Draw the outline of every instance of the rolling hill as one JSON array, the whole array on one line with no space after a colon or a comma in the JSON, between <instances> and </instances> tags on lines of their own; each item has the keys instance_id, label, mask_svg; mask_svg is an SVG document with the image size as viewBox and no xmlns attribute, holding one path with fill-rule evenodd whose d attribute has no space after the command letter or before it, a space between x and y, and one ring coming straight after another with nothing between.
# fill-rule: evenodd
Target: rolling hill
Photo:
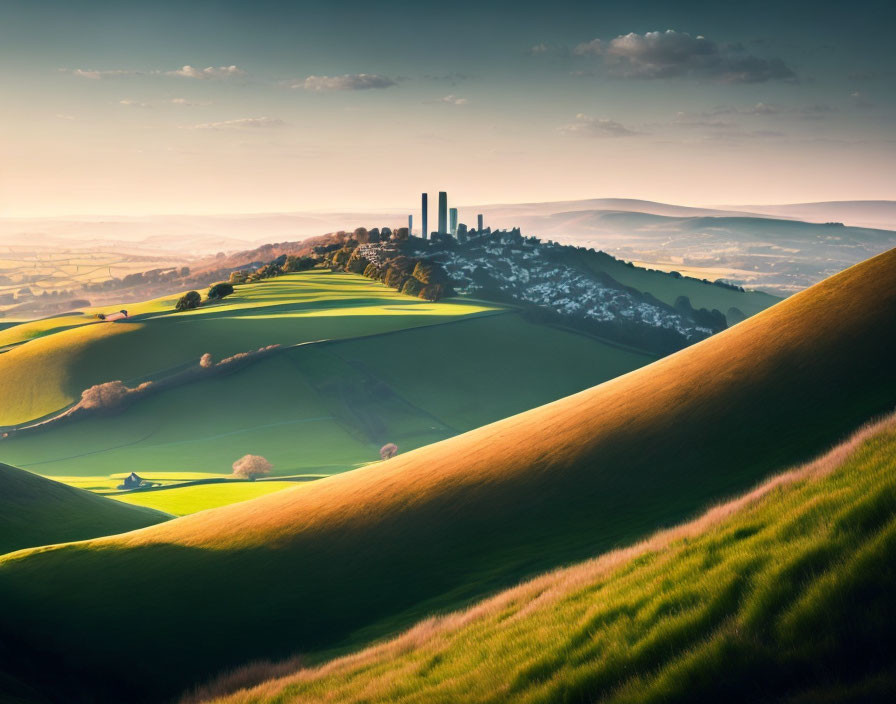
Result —
<instances>
[{"instance_id":1,"label":"rolling hill","mask_svg":"<svg viewBox=\"0 0 896 704\"><path fill-rule=\"evenodd\" d=\"M0 561L0 641L6 645L0 666L9 680L41 682L36 663L54 662L54 677L46 692L71 699L158 699L245 661L358 646L396 631L437 610L455 608L542 571L592 556L677 522L775 472L811 457L894 403L896 374L891 355L896 338L896 249L851 268L718 335L643 368L559 401L365 468L246 502L187 516L137 533L16 554Z\"/></svg>"},{"instance_id":2,"label":"rolling hill","mask_svg":"<svg viewBox=\"0 0 896 704\"><path fill-rule=\"evenodd\" d=\"M8 465L0 463L0 554L30 547L85 539L125 532L162 522L171 518L167 514L141 507L133 507L98 496L93 493L58 483Z\"/></svg>"},{"instance_id":3,"label":"rolling hill","mask_svg":"<svg viewBox=\"0 0 896 704\"><path fill-rule=\"evenodd\" d=\"M339 702L343 704L396 704L426 701L485 703L588 702L783 701L891 701L896 695L896 638L893 634L896 544L896 416L864 429L820 459L769 480L747 494L714 508L694 521L656 534L642 543L542 576L463 611L423 621L397 639L324 664L265 681L265 672L284 672L289 664L258 664L237 670L190 698L227 704Z\"/></svg>"},{"instance_id":4,"label":"rolling hill","mask_svg":"<svg viewBox=\"0 0 896 704\"><path fill-rule=\"evenodd\" d=\"M225 375L205 376L149 397L116 415L93 416L0 440L3 457L21 467L63 480L68 476L103 475L134 471L152 477L153 473L228 473L234 460L249 452L269 458L277 475L336 473L379 458L378 451L387 442L397 443L402 451L429 444L586 388L655 360L656 356L587 336L527 321L515 308L460 298L435 304L405 296L361 276L315 271L242 287L233 298L188 315L172 313L169 300L133 307L131 322L98 325L86 316L59 317L8 330L10 342L34 336L0 356L0 388L18 401L4 409L10 419L71 403L86 384L124 378L132 386L169 369L179 370L209 351L216 360L258 346L279 343L284 349Z\"/></svg>"}]
</instances>

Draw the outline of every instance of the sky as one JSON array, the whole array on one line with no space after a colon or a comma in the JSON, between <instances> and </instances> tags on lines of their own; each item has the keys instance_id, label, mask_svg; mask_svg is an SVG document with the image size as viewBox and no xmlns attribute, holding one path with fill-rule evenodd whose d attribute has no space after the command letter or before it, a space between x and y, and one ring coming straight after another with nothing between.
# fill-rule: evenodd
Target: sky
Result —
<instances>
[{"instance_id":1,"label":"sky","mask_svg":"<svg viewBox=\"0 0 896 704\"><path fill-rule=\"evenodd\" d=\"M479 204L626 197L696 205L896 198L896 3L865 0L842 2L565 2L452 2L246 1L138 2L0 0L0 216L321 211L414 207L421 191L448 190L453 202Z\"/></svg>"}]
</instances>

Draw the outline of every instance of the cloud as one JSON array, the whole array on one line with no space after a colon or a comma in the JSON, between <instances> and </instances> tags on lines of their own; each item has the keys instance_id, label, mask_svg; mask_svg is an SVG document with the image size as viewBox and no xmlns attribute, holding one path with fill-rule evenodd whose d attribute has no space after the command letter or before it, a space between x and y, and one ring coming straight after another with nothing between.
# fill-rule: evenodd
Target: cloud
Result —
<instances>
[{"instance_id":1,"label":"cloud","mask_svg":"<svg viewBox=\"0 0 896 704\"><path fill-rule=\"evenodd\" d=\"M597 56L602 54L605 49L605 44L599 39L594 39L589 42L581 43L574 48L573 53L580 56Z\"/></svg>"},{"instance_id":2,"label":"cloud","mask_svg":"<svg viewBox=\"0 0 896 704\"><path fill-rule=\"evenodd\" d=\"M108 70L82 69L60 69L60 71L65 72L77 77L92 80L99 80L107 78L114 78L119 77L143 75L141 71L125 70Z\"/></svg>"},{"instance_id":3,"label":"cloud","mask_svg":"<svg viewBox=\"0 0 896 704\"><path fill-rule=\"evenodd\" d=\"M119 101L120 105L129 107L142 108L152 108L152 105L149 103L136 101L129 99L123 99Z\"/></svg>"},{"instance_id":4,"label":"cloud","mask_svg":"<svg viewBox=\"0 0 896 704\"><path fill-rule=\"evenodd\" d=\"M561 134L572 136L591 137L625 137L640 134L626 127L622 124L616 121L604 118L596 118L579 112L576 116L576 121L560 128Z\"/></svg>"},{"instance_id":5,"label":"cloud","mask_svg":"<svg viewBox=\"0 0 896 704\"><path fill-rule=\"evenodd\" d=\"M394 79L376 74L359 73L361 74L347 74L339 76L321 76L311 75L302 81L292 84L291 88L302 88L306 90L318 92L377 89L383 89L398 85Z\"/></svg>"},{"instance_id":6,"label":"cloud","mask_svg":"<svg viewBox=\"0 0 896 704\"><path fill-rule=\"evenodd\" d=\"M546 43L542 42L531 47L527 52L531 55L536 55L545 54L550 51L550 47Z\"/></svg>"},{"instance_id":7,"label":"cloud","mask_svg":"<svg viewBox=\"0 0 896 704\"><path fill-rule=\"evenodd\" d=\"M206 123L202 123L186 127L189 129L210 130L228 130L233 129L237 130L250 129L277 128L287 125L283 120L275 118L263 117L254 117L252 118L244 118Z\"/></svg>"},{"instance_id":8,"label":"cloud","mask_svg":"<svg viewBox=\"0 0 896 704\"><path fill-rule=\"evenodd\" d=\"M77 118L75 116L70 114L59 113L54 116L58 119L69 121L73 121Z\"/></svg>"},{"instance_id":9,"label":"cloud","mask_svg":"<svg viewBox=\"0 0 896 704\"><path fill-rule=\"evenodd\" d=\"M247 76L247 72L234 65L215 67L211 66L203 69L199 69L189 65L185 65L181 68L173 71L167 71L165 75L204 80L211 79L223 79Z\"/></svg>"},{"instance_id":10,"label":"cloud","mask_svg":"<svg viewBox=\"0 0 896 704\"><path fill-rule=\"evenodd\" d=\"M177 97L179 98L171 98L168 102L174 105L185 107L207 106L213 104L209 101L192 101L185 98Z\"/></svg>"},{"instance_id":11,"label":"cloud","mask_svg":"<svg viewBox=\"0 0 896 704\"><path fill-rule=\"evenodd\" d=\"M779 58L766 59L749 53L739 44L721 45L700 35L695 36L673 30L663 32L631 33L619 36L606 43L598 39L577 46L573 52L581 56L601 56L612 75L627 78L659 79L683 76L704 77L731 84L766 82L772 80L795 80L795 73Z\"/></svg>"},{"instance_id":12,"label":"cloud","mask_svg":"<svg viewBox=\"0 0 896 704\"><path fill-rule=\"evenodd\" d=\"M438 99L433 102L455 105L459 106L468 104L470 101L466 98L461 98L451 94Z\"/></svg>"}]
</instances>

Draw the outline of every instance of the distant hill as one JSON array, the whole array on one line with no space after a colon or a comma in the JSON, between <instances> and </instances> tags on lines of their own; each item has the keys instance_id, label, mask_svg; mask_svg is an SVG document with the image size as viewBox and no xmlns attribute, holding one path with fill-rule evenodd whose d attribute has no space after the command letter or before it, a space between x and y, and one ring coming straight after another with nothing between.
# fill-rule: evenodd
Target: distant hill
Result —
<instances>
[{"instance_id":1,"label":"distant hill","mask_svg":"<svg viewBox=\"0 0 896 704\"><path fill-rule=\"evenodd\" d=\"M891 409L896 392L896 370L891 359L896 337L896 253L896 249L852 268L717 335L641 369L575 395L369 467L250 501L181 518L138 533L25 553L0 562L0 642L11 644L0 666L10 677L32 681L34 662L54 661L54 677L43 685L73 701L128 697L156 700L241 662L364 644L404 627L433 611L457 607L533 575L633 541L696 512L822 450L875 415Z\"/></svg>"},{"instance_id":2,"label":"distant hill","mask_svg":"<svg viewBox=\"0 0 896 704\"><path fill-rule=\"evenodd\" d=\"M656 534L643 542L537 578L462 611L424 621L394 640L316 667L252 664L196 693L195 700L227 704L365 702L463 701L468 703L595 701L614 703L640 701L884 701L896 698L894 603L896 546L892 509L896 483L891 463L896 454L896 418L891 417L862 431L813 463L787 472L685 524ZM214 696L239 689L235 696Z\"/></svg>"},{"instance_id":3,"label":"distant hill","mask_svg":"<svg viewBox=\"0 0 896 704\"><path fill-rule=\"evenodd\" d=\"M772 205L756 205L730 206L734 209L776 217L784 217L815 222L829 222L834 221L857 227L896 230L896 200L864 200L862 201L835 201Z\"/></svg>"},{"instance_id":4,"label":"distant hill","mask_svg":"<svg viewBox=\"0 0 896 704\"><path fill-rule=\"evenodd\" d=\"M166 514L140 507L133 507L0 463L0 554L24 548L91 538L126 532L162 522L171 517Z\"/></svg>"}]
</instances>

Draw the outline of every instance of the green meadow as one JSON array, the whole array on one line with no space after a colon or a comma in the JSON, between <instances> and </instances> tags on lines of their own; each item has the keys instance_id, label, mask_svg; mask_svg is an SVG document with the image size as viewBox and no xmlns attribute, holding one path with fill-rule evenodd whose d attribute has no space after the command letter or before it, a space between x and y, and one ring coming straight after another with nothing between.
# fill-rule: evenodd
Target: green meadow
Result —
<instances>
[{"instance_id":1,"label":"green meadow","mask_svg":"<svg viewBox=\"0 0 896 704\"><path fill-rule=\"evenodd\" d=\"M4 459L19 467L93 490L109 490L118 484L109 477L135 471L146 479L164 472L170 481L229 474L231 464L245 453L261 454L274 464L273 476L339 473L379 459L379 447L393 441L402 452L438 441L581 390L651 362L654 356L586 336L529 322L513 309L476 300L456 299L433 303L401 295L378 283L351 274L312 271L242 286L223 302L184 313L172 312L176 296L129 306L129 322L99 323L91 312L33 322L0 333L10 350L0 356L0 385L31 386L30 392L9 395L19 401L2 411L9 422L67 407L90 384L122 378L133 385L196 362L207 351L215 360L270 344L283 345L283 349L237 370L168 389L113 415L95 416L0 441ZM187 492L195 499L163 499L160 492L131 494L129 500L174 513L219 505L223 497L253 497L252 491L198 486Z\"/></svg>"},{"instance_id":2,"label":"green meadow","mask_svg":"<svg viewBox=\"0 0 896 704\"><path fill-rule=\"evenodd\" d=\"M287 489L300 487L302 483L293 481L249 481L204 485L178 486L152 491L139 491L109 496L110 498L127 504L158 510L176 516L180 516L251 499Z\"/></svg>"}]
</instances>

